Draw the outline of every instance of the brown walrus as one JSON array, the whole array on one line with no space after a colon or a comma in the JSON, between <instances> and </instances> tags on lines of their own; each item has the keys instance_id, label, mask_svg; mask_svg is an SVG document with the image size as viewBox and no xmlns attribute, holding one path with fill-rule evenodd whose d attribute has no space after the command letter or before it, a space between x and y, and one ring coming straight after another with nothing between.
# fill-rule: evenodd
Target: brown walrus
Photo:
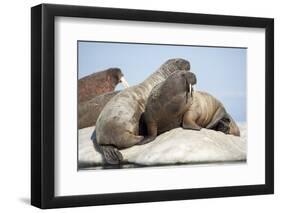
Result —
<instances>
[{"instance_id":1,"label":"brown walrus","mask_svg":"<svg viewBox=\"0 0 281 213\"><path fill-rule=\"evenodd\" d=\"M80 103L79 102L78 111L78 127L79 129L89 127L95 125L98 118L98 117L106 104L117 94L121 91L111 91L113 92L108 92L97 96L93 98L90 100Z\"/></svg>"},{"instance_id":2,"label":"brown walrus","mask_svg":"<svg viewBox=\"0 0 281 213\"><path fill-rule=\"evenodd\" d=\"M109 69L91 74L78 80L78 99L79 103L81 103L90 100L95 97L101 94L108 92L114 91L115 88L117 84L121 82L126 89L128 86L128 84L125 79L122 72L119 68L109 68Z\"/></svg>"},{"instance_id":3,"label":"brown walrus","mask_svg":"<svg viewBox=\"0 0 281 213\"><path fill-rule=\"evenodd\" d=\"M102 111L96 123L95 135L97 144L99 144L102 152L107 163L112 164L119 164L123 158L118 149L130 147L139 143L143 140L143 136L139 135L139 122L141 115L145 109L145 104L152 88L166 79L173 73L180 70L185 70L184 72L190 71L190 66L189 62L183 59L170 59L163 64L158 70L141 83L135 86L130 87L122 91L112 98L106 105Z\"/></svg>"},{"instance_id":4,"label":"brown walrus","mask_svg":"<svg viewBox=\"0 0 281 213\"><path fill-rule=\"evenodd\" d=\"M192 85L196 84L196 76L192 73L189 73L189 75L193 74L193 78L185 73L183 72L177 72L172 74L163 82L154 87L150 94L147 102L145 111L143 115L145 123L147 127L147 137L139 144L145 144L155 139L157 135L170 130L181 126L186 129L200 130L202 127L205 128L212 129L239 136L239 129L232 118L226 111L221 102L209 94L204 92L193 92Z\"/></svg>"}]
</instances>

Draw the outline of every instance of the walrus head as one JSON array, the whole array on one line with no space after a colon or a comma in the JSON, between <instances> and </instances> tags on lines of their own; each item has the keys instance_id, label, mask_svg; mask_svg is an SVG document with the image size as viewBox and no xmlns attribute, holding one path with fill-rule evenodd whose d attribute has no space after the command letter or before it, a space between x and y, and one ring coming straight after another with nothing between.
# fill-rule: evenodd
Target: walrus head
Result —
<instances>
[{"instance_id":1,"label":"walrus head","mask_svg":"<svg viewBox=\"0 0 281 213\"><path fill-rule=\"evenodd\" d=\"M186 73L186 104L188 100L188 96L187 98L188 94L190 94L192 98L193 96L193 84L194 86L197 82L197 79L194 73L190 72Z\"/></svg>"},{"instance_id":2,"label":"walrus head","mask_svg":"<svg viewBox=\"0 0 281 213\"><path fill-rule=\"evenodd\" d=\"M240 136L240 132L239 128L236 124L232 117L228 114L226 114L226 116L221 119L216 126L215 130L223 132L226 134L230 134L236 136Z\"/></svg>"},{"instance_id":3,"label":"walrus head","mask_svg":"<svg viewBox=\"0 0 281 213\"><path fill-rule=\"evenodd\" d=\"M196 75L193 73L189 71L185 70L179 70L181 71L177 71L170 75L163 84L161 93L164 94L165 94L166 97L174 97L178 95L183 95L181 96L186 97L186 101L187 103L188 95L189 94L191 94L193 90L192 87L194 85L197 83Z\"/></svg>"},{"instance_id":4,"label":"walrus head","mask_svg":"<svg viewBox=\"0 0 281 213\"><path fill-rule=\"evenodd\" d=\"M179 70L189 70L191 69L190 62L184 59L180 58L173 58L175 59L170 59L166 61L167 66L168 65L172 65L171 64L177 67L178 67Z\"/></svg>"},{"instance_id":5,"label":"walrus head","mask_svg":"<svg viewBox=\"0 0 281 213\"><path fill-rule=\"evenodd\" d=\"M186 103L188 103L188 97L189 93L191 98L193 97L193 84L194 86L197 82L197 80L195 74L191 72L187 72L189 73L186 73Z\"/></svg>"},{"instance_id":6,"label":"walrus head","mask_svg":"<svg viewBox=\"0 0 281 213\"><path fill-rule=\"evenodd\" d=\"M117 68L110 68L105 70L96 72L79 79L78 82L78 93L79 93L78 97L79 103L85 102L90 100L101 94L114 91L116 87L119 83L123 83L123 85L126 89L129 85L125 80L122 72L121 69Z\"/></svg>"},{"instance_id":7,"label":"walrus head","mask_svg":"<svg viewBox=\"0 0 281 213\"><path fill-rule=\"evenodd\" d=\"M124 76L122 72L119 68L110 68L109 70L108 68L108 73L110 73L110 77L111 76L114 83L116 86L118 83L122 83L124 87L124 88L128 88L129 86L129 85Z\"/></svg>"},{"instance_id":8,"label":"walrus head","mask_svg":"<svg viewBox=\"0 0 281 213\"><path fill-rule=\"evenodd\" d=\"M229 134L230 128L229 126L231 121L229 117L223 117L218 123L215 129L218 131L220 131L226 134Z\"/></svg>"}]
</instances>

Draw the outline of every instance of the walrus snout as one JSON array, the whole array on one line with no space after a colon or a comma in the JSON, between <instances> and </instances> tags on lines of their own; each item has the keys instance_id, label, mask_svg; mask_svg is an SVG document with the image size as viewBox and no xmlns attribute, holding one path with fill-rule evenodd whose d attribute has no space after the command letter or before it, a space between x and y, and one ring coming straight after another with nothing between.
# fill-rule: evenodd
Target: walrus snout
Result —
<instances>
[{"instance_id":1,"label":"walrus snout","mask_svg":"<svg viewBox=\"0 0 281 213\"><path fill-rule=\"evenodd\" d=\"M193 84L194 86L197 82L197 79L195 74L191 72L187 72L185 73L186 85L186 96L189 96L188 95L188 93L190 93L192 98L193 94ZM187 97L186 98L186 102L188 101L187 99L189 98Z\"/></svg>"},{"instance_id":2,"label":"walrus snout","mask_svg":"<svg viewBox=\"0 0 281 213\"><path fill-rule=\"evenodd\" d=\"M110 71L113 72L114 72L115 76L114 74L114 79L116 84L121 83L123 83L121 84L125 87L123 88L128 88L129 86L129 85L125 78L123 73L122 73L121 69L117 68L111 68Z\"/></svg>"},{"instance_id":3,"label":"walrus snout","mask_svg":"<svg viewBox=\"0 0 281 213\"><path fill-rule=\"evenodd\" d=\"M195 74L189 71L190 72L186 72L185 75L186 80L189 86L190 85L195 85L197 83L197 79Z\"/></svg>"},{"instance_id":4,"label":"walrus snout","mask_svg":"<svg viewBox=\"0 0 281 213\"><path fill-rule=\"evenodd\" d=\"M123 84L122 78L124 78L124 74L122 73L121 69L117 68L111 68L109 69L113 76L114 80L116 84L121 83ZM124 86L125 88L125 85Z\"/></svg>"},{"instance_id":5,"label":"walrus snout","mask_svg":"<svg viewBox=\"0 0 281 213\"><path fill-rule=\"evenodd\" d=\"M162 86L162 87L163 94L170 94L171 96L175 96L181 94L185 94L190 93L193 85L196 84L197 81L196 76L195 74L189 71L185 70L178 70L169 76L164 83L165 86Z\"/></svg>"}]
</instances>

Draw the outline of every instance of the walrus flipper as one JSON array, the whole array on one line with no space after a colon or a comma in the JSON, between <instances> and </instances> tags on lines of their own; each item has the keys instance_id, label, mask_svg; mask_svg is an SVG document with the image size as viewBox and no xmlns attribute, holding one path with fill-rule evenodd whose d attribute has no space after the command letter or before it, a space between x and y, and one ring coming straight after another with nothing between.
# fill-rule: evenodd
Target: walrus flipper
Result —
<instances>
[{"instance_id":1,"label":"walrus flipper","mask_svg":"<svg viewBox=\"0 0 281 213\"><path fill-rule=\"evenodd\" d=\"M140 143L144 138L144 136L140 135L135 135L129 132L125 133L122 135L124 136L123 141L127 141L126 142L126 145L124 142L120 143L123 145L118 147L121 149L123 149L131 147Z\"/></svg>"},{"instance_id":2,"label":"walrus flipper","mask_svg":"<svg viewBox=\"0 0 281 213\"><path fill-rule=\"evenodd\" d=\"M144 138L144 139L135 145L143 145L151 142L156 139L157 136L147 136L145 137Z\"/></svg>"},{"instance_id":3,"label":"walrus flipper","mask_svg":"<svg viewBox=\"0 0 281 213\"><path fill-rule=\"evenodd\" d=\"M115 147L111 145L101 145L97 143L96 134L96 130L94 130L94 132L92 134L91 139L96 150L101 153L104 161L109 164L115 165L120 163L123 159L123 157L120 151Z\"/></svg>"},{"instance_id":4,"label":"walrus flipper","mask_svg":"<svg viewBox=\"0 0 281 213\"><path fill-rule=\"evenodd\" d=\"M199 114L197 112L193 111L194 112L187 111L183 116L182 128L184 129L195 130L200 131L202 127L197 124L196 121L199 116Z\"/></svg>"},{"instance_id":5,"label":"walrus flipper","mask_svg":"<svg viewBox=\"0 0 281 213\"><path fill-rule=\"evenodd\" d=\"M229 133L227 134L231 134L236 136L240 136L240 132L239 128L232 117L230 116L232 115L228 114L227 115L230 120L229 127Z\"/></svg>"},{"instance_id":6,"label":"walrus flipper","mask_svg":"<svg viewBox=\"0 0 281 213\"><path fill-rule=\"evenodd\" d=\"M120 164L123 159L123 157L120 151L115 147L111 145L102 145L100 146L104 157L104 160L109 164L113 165Z\"/></svg>"},{"instance_id":7,"label":"walrus flipper","mask_svg":"<svg viewBox=\"0 0 281 213\"><path fill-rule=\"evenodd\" d=\"M218 123L221 120L227 115L226 111L223 107L219 107L217 111L215 113L211 121L206 127L207 129L211 129L215 127Z\"/></svg>"},{"instance_id":8,"label":"walrus flipper","mask_svg":"<svg viewBox=\"0 0 281 213\"><path fill-rule=\"evenodd\" d=\"M224 132L222 133L229 134L230 126L230 119L226 118L222 118L224 119L221 119L215 127L214 130Z\"/></svg>"}]
</instances>

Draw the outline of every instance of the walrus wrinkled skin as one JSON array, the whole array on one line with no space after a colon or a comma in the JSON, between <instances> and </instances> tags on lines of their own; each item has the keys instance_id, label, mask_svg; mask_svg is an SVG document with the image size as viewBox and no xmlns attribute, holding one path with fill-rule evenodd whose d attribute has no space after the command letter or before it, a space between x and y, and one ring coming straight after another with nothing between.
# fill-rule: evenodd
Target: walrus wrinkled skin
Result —
<instances>
[{"instance_id":1,"label":"walrus wrinkled skin","mask_svg":"<svg viewBox=\"0 0 281 213\"><path fill-rule=\"evenodd\" d=\"M143 136L139 135L139 122L141 115L145 109L145 104L152 88L165 80L173 73L179 70L185 70L185 72L190 71L190 66L189 62L183 59L170 59L163 64L158 70L141 83L123 90L111 99L106 105L102 111L96 123L96 138L97 142L101 147L102 152L107 163L112 164L119 164L123 159L121 154L118 149L122 149L130 147L139 143L143 140Z\"/></svg>"},{"instance_id":2,"label":"walrus wrinkled skin","mask_svg":"<svg viewBox=\"0 0 281 213\"><path fill-rule=\"evenodd\" d=\"M108 92L114 91L117 84L121 82L123 83L122 80L124 80L122 71L118 68L109 68L109 69L91 74L78 80L78 99L79 103L81 103L90 100L95 97L101 94ZM125 82L124 86L127 87L126 82Z\"/></svg>"},{"instance_id":3,"label":"walrus wrinkled skin","mask_svg":"<svg viewBox=\"0 0 281 213\"><path fill-rule=\"evenodd\" d=\"M196 76L190 72L186 73L179 72L171 74L167 80L159 84L153 88L148 99L143 117L147 128L147 135L140 144L144 144L153 141L159 134L181 126L186 129L199 130L202 128L206 128L221 131L227 134L232 134L238 136L240 135L239 128L231 117L226 111L222 103L208 93L202 92L193 92L192 85L196 84Z\"/></svg>"},{"instance_id":4,"label":"walrus wrinkled skin","mask_svg":"<svg viewBox=\"0 0 281 213\"><path fill-rule=\"evenodd\" d=\"M80 129L88 127L95 125L98 118L98 117L105 106L112 98L120 92L121 91L114 91L106 93L105 93L95 97L88 101L83 102L78 104L78 128Z\"/></svg>"},{"instance_id":5,"label":"walrus wrinkled skin","mask_svg":"<svg viewBox=\"0 0 281 213\"><path fill-rule=\"evenodd\" d=\"M233 119L226 110L221 102L213 96L205 92L196 91L193 93L193 97L190 101L189 105L190 105L186 111L183 116L183 128L196 130L200 130L202 128L212 129L214 130L221 131L227 134L231 134L235 136L240 136L240 131L237 125Z\"/></svg>"}]
</instances>

